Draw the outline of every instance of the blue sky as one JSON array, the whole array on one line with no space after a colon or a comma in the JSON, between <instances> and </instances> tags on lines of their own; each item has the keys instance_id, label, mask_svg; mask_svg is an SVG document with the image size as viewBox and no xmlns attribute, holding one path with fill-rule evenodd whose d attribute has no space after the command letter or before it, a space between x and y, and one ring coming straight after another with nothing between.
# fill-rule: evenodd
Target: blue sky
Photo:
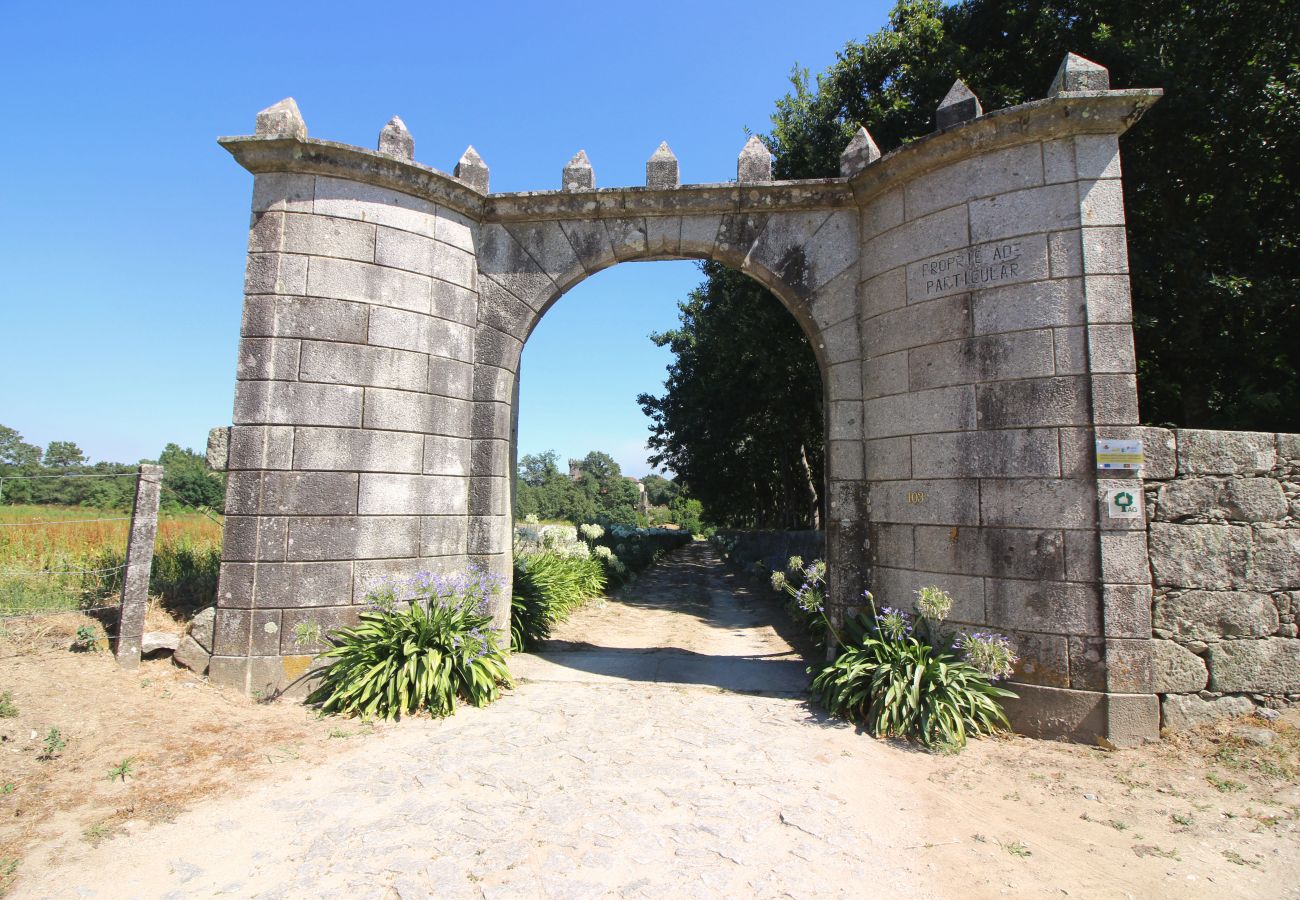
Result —
<instances>
[{"instance_id":1,"label":"blue sky","mask_svg":"<svg viewBox=\"0 0 1300 900\"><path fill-rule=\"evenodd\" d=\"M371 147L388 117L401 114L416 139L416 159L448 172L470 142L489 163L494 191L557 189L562 165L580 148L587 149L600 187L644 183L644 161L666 139L679 157L684 183L731 180L747 128L762 132L795 63L821 72L846 40L861 39L884 23L889 4L881 2L729 3L263 3L6 4L0 56L5 140L0 141L0 233L4 376L0 383L0 421L41 446L53 439L75 439L92 458L130 461L153 456L169 441L201 448L209 427L230 421L251 179L214 141L218 135L250 133L256 111L286 96L295 96L313 136ZM693 262L619 265L578 285L548 313L525 349L521 390L520 453L557 449L562 459L604 448L633 475L645 474L646 420L634 401L639 391L659 392L669 357L646 337L675 325L675 305L700 279Z\"/></svg>"}]
</instances>

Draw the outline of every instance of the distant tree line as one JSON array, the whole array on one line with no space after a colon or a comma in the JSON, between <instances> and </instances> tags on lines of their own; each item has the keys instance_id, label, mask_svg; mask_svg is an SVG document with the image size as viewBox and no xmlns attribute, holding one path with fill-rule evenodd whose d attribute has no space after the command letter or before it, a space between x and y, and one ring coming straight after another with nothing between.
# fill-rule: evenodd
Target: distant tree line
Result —
<instances>
[{"instance_id":1,"label":"distant tree line","mask_svg":"<svg viewBox=\"0 0 1300 900\"><path fill-rule=\"evenodd\" d=\"M138 464L107 462L90 463L84 452L73 441L51 441L44 449L26 442L17 430L0 425L0 500L5 504L57 504L109 509L129 508L134 500L135 482L129 476L137 470ZM204 455L169 442L156 460L140 460L162 465L164 469L162 503L164 509L187 505L221 512L224 506L225 477L208 469ZM57 476L116 475L128 476L87 478Z\"/></svg>"},{"instance_id":2,"label":"distant tree line","mask_svg":"<svg viewBox=\"0 0 1300 900\"><path fill-rule=\"evenodd\" d=\"M635 480L623 475L620 467L608 453L591 451L583 459L571 461L571 471L561 469L558 454L552 451L522 456L518 463L514 513L519 520L533 514L537 519L624 526L678 524L696 534L702 529L700 502L684 495L676 482L655 473L640 481L645 488L651 516L644 515L639 508L639 491Z\"/></svg>"},{"instance_id":3,"label":"distant tree line","mask_svg":"<svg viewBox=\"0 0 1300 900\"><path fill-rule=\"evenodd\" d=\"M956 78L964 79L990 111L1043 97L1064 54L1070 50L1109 68L1112 88L1160 87L1166 94L1121 140L1142 421L1205 428L1300 431L1300 47L1300 3L1265 0L964 0L949 6L938 0L900 0L884 28L840 50L837 62L814 80L796 68L792 91L778 101L767 136L778 180L838 176L838 156L861 124L885 153L933 130L934 111ZM706 262L704 283L681 304L681 326L653 339L675 353L664 395L638 398L651 421L653 461L673 470L716 521L739 526L813 524L814 496L822 482L821 386L807 339L772 294L731 270Z\"/></svg>"}]
</instances>

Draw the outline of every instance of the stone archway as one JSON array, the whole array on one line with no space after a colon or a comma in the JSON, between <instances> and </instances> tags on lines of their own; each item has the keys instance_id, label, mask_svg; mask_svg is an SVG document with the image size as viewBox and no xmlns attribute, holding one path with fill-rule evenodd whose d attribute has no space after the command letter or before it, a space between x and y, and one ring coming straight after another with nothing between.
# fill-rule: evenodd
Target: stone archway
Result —
<instances>
[{"instance_id":1,"label":"stone archway","mask_svg":"<svg viewBox=\"0 0 1300 900\"><path fill-rule=\"evenodd\" d=\"M827 539L833 607L850 608L866 586L900 604L922 584L940 584L957 597L956 620L1013 633L1025 656L1015 722L1029 732L1138 741L1155 735L1158 719L1148 659L1150 589L1143 524L1103 516L1106 482L1098 477L1093 441L1132 435L1137 413L1117 137L1157 98L1158 91L1109 91L1105 69L1070 55L1045 100L987 114L959 82L935 115L939 131L882 158L865 130L844 151L841 178L773 183L766 149L752 140L739 157L736 183L682 186L666 144L648 161L646 187L598 189L581 153L563 172L562 191L490 194L487 168L471 147L450 176L413 162L413 141L397 118L384 129L376 152L310 138L292 100L259 113L257 135L220 141L256 177L236 401L213 679L251 689L280 689L307 669L313 649L293 637L299 621L332 626L351 620L369 579L476 562L508 575L513 424L522 344L551 303L580 280L619 261L707 257L745 272L771 288L802 324L822 365L827 422Z\"/></svg>"}]
</instances>

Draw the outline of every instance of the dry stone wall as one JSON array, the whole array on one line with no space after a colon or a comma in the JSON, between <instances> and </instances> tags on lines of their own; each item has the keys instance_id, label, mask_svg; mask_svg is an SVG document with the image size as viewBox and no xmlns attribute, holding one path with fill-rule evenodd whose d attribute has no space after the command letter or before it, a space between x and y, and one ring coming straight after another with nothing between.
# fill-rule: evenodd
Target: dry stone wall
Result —
<instances>
[{"instance_id":1,"label":"dry stone wall","mask_svg":"<svg viewBox=\"0 0 1300 900\"><path fill-rule=\"evenodd\" d=\"M1214 718L1248 712L1257 704L1275 706L1300 700L1300 646L1296 616L1300 603L1300 435L1148 428L1144 440L1148 462L1145 473L1152 583L1152 655L1153 689L1162 696L1162 725L1179 729Z\"/></svg>"}]
</instances>

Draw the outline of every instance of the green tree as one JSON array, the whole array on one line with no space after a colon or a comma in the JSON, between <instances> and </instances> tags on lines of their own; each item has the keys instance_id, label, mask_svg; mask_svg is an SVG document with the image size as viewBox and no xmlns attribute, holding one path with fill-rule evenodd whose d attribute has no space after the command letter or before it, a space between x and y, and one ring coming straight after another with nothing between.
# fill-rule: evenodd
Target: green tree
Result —
<instances>
[{"instance_id":1,"label":"green tree","mask_svg":"<svg viewBox=\"0 0 1300 900\"><path fill-rule=\"evenodd\" d=\"M654 473L651 473L640 480L646 489L647 501L651 506L667 506L680 492L680 488L675 481Z\"/></svg>"},{"instance_id":2,"label":"green tree","mask_svg":"<svg viewBox=\"0 0 1300 900\"><path fill-rule=\"evenodd\" d=\"M225 486L223 476L208 469L203 455L170 442L160 455L158 462L163 466L163 504L173 505L179 501L194 507L221 510L224 504Z\"/></svg>"},{"instance_id":3,"label":"green tree","mask_svg":"<svg viewBox=\"0 0 1300 900\"><path fill-rule=\"evenodd\" d=\"M47 445L42 462L47 469L69 469L78 468L86 464L87 458L83 451L73 441L52 441Z\"/></svg>"},{"instance_id":4,"label":"green tree","mask_svg":"<svg viewBox=\"0 0 1300 900\"><path fill-rule=\"evenodd\" d=\"M39 447L25 442L19 431L0 424L0 467L14 474L40 465L42 454Z\"/></svg>"}]
</instances>

